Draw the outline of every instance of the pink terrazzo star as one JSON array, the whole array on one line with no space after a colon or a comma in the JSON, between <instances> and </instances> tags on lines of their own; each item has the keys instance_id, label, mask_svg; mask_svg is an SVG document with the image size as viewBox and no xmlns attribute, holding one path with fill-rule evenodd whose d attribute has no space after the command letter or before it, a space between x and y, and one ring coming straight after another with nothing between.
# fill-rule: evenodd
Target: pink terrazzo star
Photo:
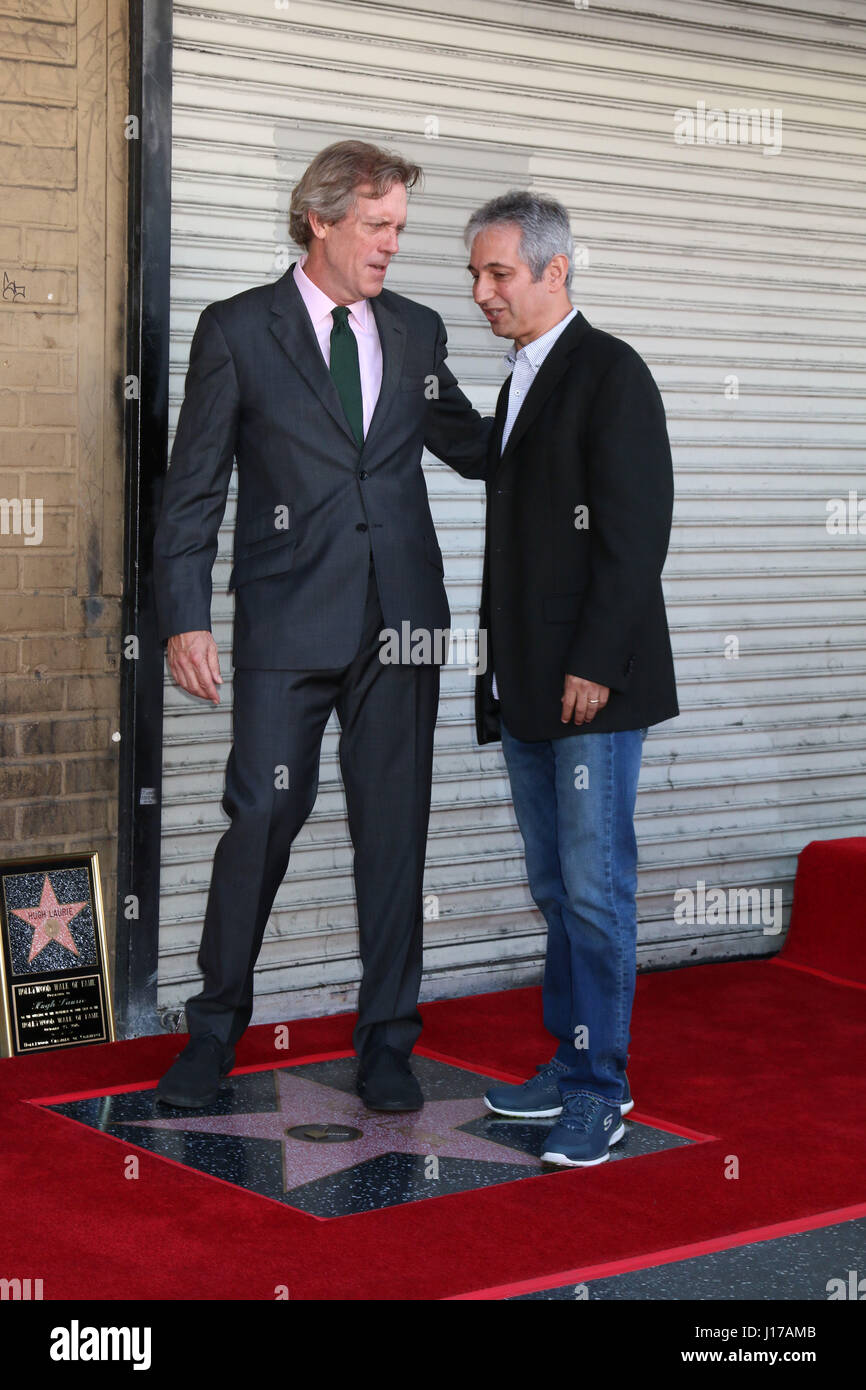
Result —
<instances>
[{"instance_id":1,"label":"pink terrazzo star","mask_svg":"<svg viewBox=\"0 0 866 1390\"><path fill-rule=\"evenodd\" d=\"M10 909L11 913L25 921L34 931L28 960L28 964L50 944L55 941L76 956L80 954L70 931L70 922L88 905L86 901L68 904L58 902L50 879L46 873L43 881L40 904L25 908Z\"/></svg>"},{"instance_id":2,"label":"pink terrazzo star","mask_svg":"<svg viewBox=\"0 0 866 1390\"><path fill-rule=\"evenodd\" d=\"M271 1112L124 1122L153 1129L220 1134L282 1141L286 1191L352 1167L362 1162L392 1152L487 1162L510 1163L542 1169L538 1159L527 1153L460 1131L458 1127L486 1113L481 1098L426 1102L423 1111L391 1114L369 1111L358 1097L294 1074L291 1068L274 1071L279 1109ZM312 1143L290 1139L285 1130L308 1124L342 1124L362 1130L360 1139L339 1143Z\"/></svg>"}]
</instances>

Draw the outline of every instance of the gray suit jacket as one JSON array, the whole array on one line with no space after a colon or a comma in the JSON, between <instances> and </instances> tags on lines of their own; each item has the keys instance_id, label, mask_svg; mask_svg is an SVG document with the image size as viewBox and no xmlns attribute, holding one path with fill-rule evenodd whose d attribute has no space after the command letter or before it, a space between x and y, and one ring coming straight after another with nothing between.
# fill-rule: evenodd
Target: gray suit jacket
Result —
<instances>
[{"instance_id":1,"label":"gray suit jacket","mask_svg":"<svg viewBox=\"0 0 866 1390\"><path fill-rule=\"evenodd\" d=\"M460 390L446 360L446 334L439 314L387 289L371 300L382 348L383 376L379 398L362 449L355 443L291 269L277 281L208 305L200 316L192 342L186 384L154 545L155 590L160 637L210 628L211 576L234 458L238 467L238 493L231 588L236 591L233 665L273 669L333 669L350 663L360 640L371 548L385 625L400 632L402 623L429 631L450 626L442 559L431 516L421 461L423 445L466 477L486 477L486 444L493 420L479 416Z\"/></svg>"}]
</instances>

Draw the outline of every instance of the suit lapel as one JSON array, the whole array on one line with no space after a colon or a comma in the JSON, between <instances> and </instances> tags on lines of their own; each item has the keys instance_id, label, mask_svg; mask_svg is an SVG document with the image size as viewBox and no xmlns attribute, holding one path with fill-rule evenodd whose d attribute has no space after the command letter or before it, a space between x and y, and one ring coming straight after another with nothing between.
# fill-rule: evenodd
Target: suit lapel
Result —
<instances>
[{"instance_id":1,"label":"suit lapel","mask_svg":"<svg viewBox=\"0 0 866 1390\"><path fill-rule=\"evenodd\" d=\"M506 417L511 378L510 373L500 388L494 415L494 426L489 439L489 455L495 464L499 462L501 451L501 443Z\"/></svg>"},{"instance_id":2,"label":"suit lapel","mask_svg":"<svg viewBox=\"0 0 866 1390\"><path fill-rule=\"evenodd\" d=\"M405 327L393 309L383 302L380 294L367 302L372 308L381 344L383 364L382 379L379 395L364 442L363 450L367 451L381 429L391 404L397 392L402 371L406 340Z\"/></svg>"},{"instance_id":3,"label":"suit lapel","mask_svg":"<svg viewBox=\"0 0 866 1390\"><path fill-rule=\"evenodd\" d=\"M503 461L508 458L534 421L546 401L555 389L568 367L570 355L589 326L580 311L555 342L540 367L520 409L501 456ZM498 437L501 441L502 433L501 428Z\"/></svg>"},{"instance_id":4,"label":"suit lapel","mask_svg":"<svg viewBox=\"0 0 866 1390\"><path fill-rule=\"evenodd\" d=\"M356 441L347 420L337 391L325 362L308 313L294 279L293 266L275 283L271 306L272 316L269 327L297 370L328 412L357 448Z\"/></svg>"}]
</instances>

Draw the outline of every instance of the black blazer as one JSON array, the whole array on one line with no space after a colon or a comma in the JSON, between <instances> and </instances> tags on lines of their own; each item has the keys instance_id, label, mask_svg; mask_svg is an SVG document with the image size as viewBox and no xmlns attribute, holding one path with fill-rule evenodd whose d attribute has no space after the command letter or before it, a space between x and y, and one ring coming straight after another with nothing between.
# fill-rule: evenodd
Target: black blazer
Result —
<instances>
[{"instance_id":1,"label":"black blazer","mask_svg":"<svg viewBox=\"0 0 866 1390\"><path fill-rule=\"evenodd\" d=\"M211 574L235 456L239 472L231 589L236 590L233 665L274 669L334 669L350 663L360 642L371 548L385 627L435 629L450 626L441 555L431 516L421 459L424 446L467 477L484 477L491 419L480 417L460 390L446 360L446 336L441 318L433 310L386 290L371 300L382 348L383 375L379 399L361 450L354 439L290 268L278 281L208 305L200 316L192 342L186 384L153 549L159 636L210 629Z\"/></svg>"},{"instance_id":2,"label":"black blazer","mask_svg":"<svg viewBox=\"0 0 866 1390\"><path fill-rule=\"evenodd\" d=\"M593 328L579 312L550 350L528 392L500 459L508 381L500 394L489 450L486 540L480 626L488 632L488 662L476 685L476 726L481 744L500 738L499 714L514 737L527 741L549 740L571 734L644 728L678 714L672 655L660 579L669 541L673 500L672 466L662 398L644 361L626 342ZM610 687L609 703L588 725L562 724L560 702L566 673ZM491 694L494 671L500 700Z\"/></svg>"}]
</instances>

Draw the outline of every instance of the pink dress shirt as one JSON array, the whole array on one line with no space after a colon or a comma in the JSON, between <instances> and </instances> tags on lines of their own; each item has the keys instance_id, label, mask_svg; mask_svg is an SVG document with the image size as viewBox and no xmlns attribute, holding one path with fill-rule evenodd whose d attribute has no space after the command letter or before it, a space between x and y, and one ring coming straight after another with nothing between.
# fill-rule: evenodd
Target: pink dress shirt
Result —
<instances>
[{"instance_id":1,"label":"pink dress shirt","mask_svg":"<svg viewBox=\"0 0 866 1390\"><path fill-rule=\"evenodd\" d=\"M357 340L363 409L363 430L366 437L381 387L382 375L382 352L374 314L368 300L363 299L350 305L348 322ZM332 311L337 305L306 276L302 268L305 257L294 266L294 279L308 312L326 364L330 369L330 337L333 326Z\"/></svg>"}]
</instances>

